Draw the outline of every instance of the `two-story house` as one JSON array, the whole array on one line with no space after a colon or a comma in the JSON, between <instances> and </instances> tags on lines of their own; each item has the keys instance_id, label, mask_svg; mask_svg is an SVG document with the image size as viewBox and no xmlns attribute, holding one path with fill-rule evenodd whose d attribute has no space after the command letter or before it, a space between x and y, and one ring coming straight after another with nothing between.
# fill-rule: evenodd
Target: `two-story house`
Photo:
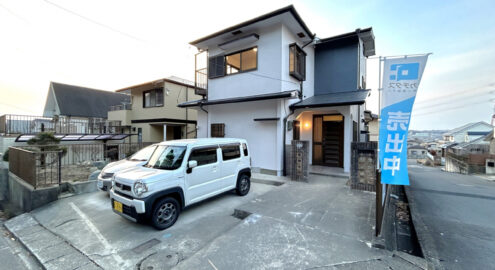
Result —
<instances>
[{"instance_id":1,"label":"two-story house","mask_svg":"<svg viewBox=\"0 0 495 270\"><path fill-rule=\"evenodd\" d=\"M443 140L448 143L456 143L469 142L475 140L488 134L493 130L493 126L483 121L475 122L464 125L451 130L443 134Z\"/></svg>"},{"instance_id":2,"label":"two-story house","mask_svg":"<svg viewBox=\"0 0 495 270\"><path fill-rule=\"evenodd\" d=\"M161 142L161 141L196 137L197 114L196 110L186 108L182 109L177 107L178 104L191 100L196 100L202 97L195 94L194 83L177 77L172 76L167 78L160 79L116 90L119 93L127 93L132 98L130 103L116 106L112 106L108 112L108 120L120 122L123 128L122 133L127 133L138 134L137 141L148 142Z\"/></svg>"},{"instance_id":3,"label":"two-story house","mask_svg":"<svg viewBox=\"0 0 495 270\"><path fill-rule=\"evenodd\" d=\"M280 175L285 171L286 149L293 139L310 141L310 164L344 168L345 173L350 171L351 142L360 140L365 99L370 91L365 90L366 74L366 57L374 54L374 36L371 28L360 30L330 38L318 39L309 29L292 5L201 38L190 43L208 55L207 73L196 66L196 82L201 81L201 74L208 74L207 83L196 84L197 93L205 95L203 99L180 104L179 107L196 108L198 112L198 137L237 137L246 139L250 144L253 170Z\"/></svg>"}]
</instances>

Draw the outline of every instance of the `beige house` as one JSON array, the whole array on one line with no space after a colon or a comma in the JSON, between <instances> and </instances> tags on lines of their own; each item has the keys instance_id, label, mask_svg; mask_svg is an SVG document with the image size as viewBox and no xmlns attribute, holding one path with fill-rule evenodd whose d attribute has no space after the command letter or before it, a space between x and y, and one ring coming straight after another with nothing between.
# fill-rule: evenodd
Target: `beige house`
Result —
<instances>
[{"instance_id":1,"label":"beige house","mask_svg":"<svg viewBox=\"0 0 495 270\"><path fill-rule=\"evenodd\" d=\"M176 106L181 103L202 98L195 94L194 83L175 77L169 77L117 90L115 92L126 93L131 96L131 103L110 107L108 114L108 121L120 121L124 133L138 134L138 136L131 139L146 142L158 142L166 140L170 140L186 138L195 138L197 129L197 111L192 109L182 108Z\"/></svg>"}]
</instances>

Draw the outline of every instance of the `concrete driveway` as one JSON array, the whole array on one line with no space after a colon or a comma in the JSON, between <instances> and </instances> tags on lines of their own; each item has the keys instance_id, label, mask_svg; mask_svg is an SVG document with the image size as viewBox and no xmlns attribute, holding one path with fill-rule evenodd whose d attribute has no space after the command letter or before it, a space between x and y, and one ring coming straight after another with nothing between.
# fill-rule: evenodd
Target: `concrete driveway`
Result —
<instances>
[{"instance_id":1,"label":"concrete driveway","mask_svg":"<svg viewBox=\"0 0 495 270\"><path fill-rule=\"evenodd\" d=\"M98 265L106 269L151 269L147 267L152 265L154 269L166 269L189 257L221 234L236 226L241 220L232 216L236 206L246 203L267 192L278 187L270 185L252 183L251 191L246 197L240 197L232 192L221 195L190 207L183 212L174 226L164 231L159 231L148 225L138 224L129 221L113 213L111 207L108 196L102 192L98 192L66 198L31 212L32 216L44 227L65 240Z\"/></svg>"}]
</instances>

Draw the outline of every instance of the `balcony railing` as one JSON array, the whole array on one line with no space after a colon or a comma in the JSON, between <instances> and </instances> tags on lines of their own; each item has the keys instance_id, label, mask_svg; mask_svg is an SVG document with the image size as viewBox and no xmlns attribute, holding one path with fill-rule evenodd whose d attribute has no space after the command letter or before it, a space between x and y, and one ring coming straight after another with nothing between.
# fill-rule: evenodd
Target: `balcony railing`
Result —
<instances>
[{"instance_id":1,"label":"balcony railing","mask_svg":"<svg viewBox=\"0 0 495 270\"><path fill-rule=\"evenodd\" d=\"M114 122L111 123L105 119L101 118L74 118L63 116L48 117L24 115L14 115L8 114L6 115L0 116L0 134L12 135L13 134L35 134L44 131L65 134L92 134L115 133L115 128L121 125Z\"/></svg>"},{"instance_id":2,"label":"balcony railing","mask_svg":"<svg viewBox=\"0 0 495 270\"><path fill-rule=\"evenodd\" d=\"M109 108L109 111L113 111L126 110L131 110L132 108L132 104L121 104L119 105L110 106Z\"/></svg>"}]
</instances>

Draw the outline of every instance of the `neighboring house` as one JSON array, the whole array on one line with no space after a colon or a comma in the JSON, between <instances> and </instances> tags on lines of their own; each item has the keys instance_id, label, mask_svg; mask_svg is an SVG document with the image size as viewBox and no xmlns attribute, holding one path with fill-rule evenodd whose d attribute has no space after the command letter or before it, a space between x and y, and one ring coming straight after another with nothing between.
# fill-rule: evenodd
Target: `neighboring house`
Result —
<instances>
[{"instance_id":1,"label":"neighboring house","mask_svg":"<svg viewBox=\"0 0 495 270\"><path fill-rule=\"evenodd\" d=\"M130 95L107 91L53 82L51 81L45 105L43 116L53 118L55 123L53 128L56 133L62 133L75 134L73 133L88 134L122 133L120 122L107 122L107 113L111 105L112 106L130 103Z\"/></svg>"},{"instance_id":2,"label":"neighboring house","mask_svg":"<svg viewBox=\"0 0 495 270\"><path fill-rule=\"evenodd\" d=\"M486 135L493 130L493 126L483 121L479 121L481 122L476 122L467 124L457 128L451 130L443 134L443 140L447 142L456 142L454 143L468 142L477 139Z\"/></svg>"},{"instance_id":3,"label":"neighboring house","mask_svg":"<svg viewBox=\"0 0 495 270\"><path fill-rule=\"evenodd\" d=\"M424 159L427 157L427 153L428 153L427 149L422 146L418 145L414 145L409 147L408 146L407 152L408 150L408 158L411 159Z\"/></svg>"},{"instance_id":4,"label":"neighboring house","mask_svg":"<svg viewBox=\"0 0 495 270\"><path fill-rule=\"evenodd\" d=\"M309 155L311 164L343 168L348 173L350 169L351 142L361 140L360 131L364 129L363 118L364 104L369 92L366 88L366 57L374 55L374 36L371 28L363 29L333 37L319 39L310 31L293 6L288 6L191 42L199 51L208 53L208 68L207 72L196 67L196 91L205 95L203 99L179 104L185 108L195 108L198 112L198 137L237 137L246 139L250 145L253 169L279 175L284 174L286 149L293 139L310 141ZM202 74L208 74L207 83L199 90L198 83Z\"/></svg>"},{"instance_id":5,"label":"neighboring house","mask_svg":"<svg viewBox=\"0 0 495 270\"><path fill-rule=\"evenodd\" d=\"M194 87L194 83L177 77L169 77L117 90L117 92L125 92L130 94L132 102L128 104L116 106L112 106L108 112L108 121L120 121L125 132L134 134L138 134L138 140L145 142L158 142L166 140L170 140L186 138L195 138L197 126L197 111L192 109L187 109L178 108L177 104L201 98L201 96L195 95Z\"/></svg>"},{"instance_id":6,"label":"neighboring house","mask_svg":"<svg viewBox=\"0 0 495 270\"><path fill-rule=\"evenodd\" d=\"M485 136L485 142L486 140L489 144L489 152L491 155L495 155L495 126L494 128L490 133Z\"/></svg>"},{"instance_id":7,"label":"neighboring house","mask_svg":"<svg viewBox=\"0 0 495 270\"><path fill-rule=\"evenodd\" d=\"M368 133L369 138L367 139L370 141L376 141L376 143L379 139L379 122L380 120L378 115L374 114L369 111L364 111L364 116L366 124L366 126Z\"/></svg>"}]
</instances>

